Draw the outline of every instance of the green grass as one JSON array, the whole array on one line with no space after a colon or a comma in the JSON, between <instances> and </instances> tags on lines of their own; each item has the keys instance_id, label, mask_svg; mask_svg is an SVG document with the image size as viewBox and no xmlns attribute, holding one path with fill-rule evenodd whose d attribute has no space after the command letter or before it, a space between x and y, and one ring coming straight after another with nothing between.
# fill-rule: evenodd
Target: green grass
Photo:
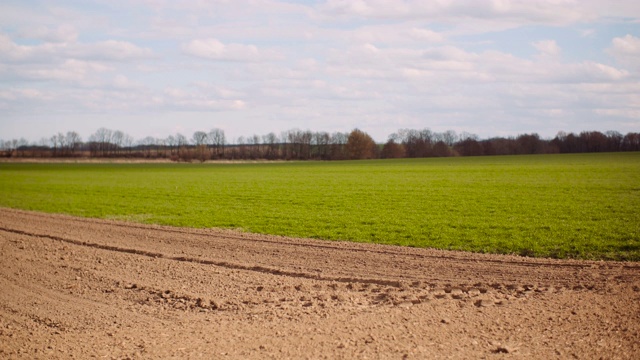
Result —
<instances>
[{"instance_id":1,"label":"green grass","mask_svg":"<svg viewBox=\"0 0 640 360\"><path fill-rule=\"evenodd\" d=\"M221 227L259 233L496 253L513 253L532 256L571 258L640 260L640 153L555 155L329 162L303 162L247 164L28 164L0 163L0 206L83 216L190 227Z\"/></svg>"}]
</instances>

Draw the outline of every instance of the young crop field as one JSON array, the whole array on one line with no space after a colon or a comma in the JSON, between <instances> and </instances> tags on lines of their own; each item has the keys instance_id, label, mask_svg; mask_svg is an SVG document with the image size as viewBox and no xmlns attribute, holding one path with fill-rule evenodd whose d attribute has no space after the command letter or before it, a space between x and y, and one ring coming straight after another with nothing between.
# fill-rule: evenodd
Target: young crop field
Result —
<instances>
[{"instance_id":1,"label":"young crop field","mask_svg":"<svg viewBox=\"0 0 640 360\"><path fill-rule=\"evenodd\" d=\"M640 260L640 153L444 158L332 162L307 162L223 164L52 164L0 163L0 206L82 216L189 227L222 227L257 233L495 253L512 253L530 256L566 258Z\"/></svg>"}]
</instances>

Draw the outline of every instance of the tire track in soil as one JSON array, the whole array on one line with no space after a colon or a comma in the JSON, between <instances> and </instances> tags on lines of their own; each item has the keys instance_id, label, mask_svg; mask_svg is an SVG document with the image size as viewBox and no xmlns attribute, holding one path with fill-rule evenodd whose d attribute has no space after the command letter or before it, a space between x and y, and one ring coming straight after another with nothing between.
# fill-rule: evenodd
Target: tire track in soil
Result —
<instances>
[{"instance_id":1,"label":"tire track in soil","mask_svg":"<svg viewBox=\"0 0 640 360\"><path fill-rule=\"evenodd\" d=\"M141 230L166 232L191 235L195 233L207 236L213 236L217 238L249 242L260 242L269 244L294 246L368 253L386 255L396 255L409 256L426 259L431 258L455 260L464 260L466 256L456 256L454 251L444 252L434 255L393 251L398 246L378 245L382 249L364 248L358 248L359 243L345 242L338 242L343 246L332 246L331 243L336 241L327 241L313 244L297 241L291 241L284 237L250 234L252 233L242 233L242 235L229 235L234 230L220 230L193 228L179 228L175 227L149 224L144 225L130 222L87 218L80 218L57 214L49 214L32 212L30 215L44 219L49 219L53 216L64 217L66 222L89 223L99 224L112 223L120 227ZM593 264L574 262L570 260L561 260L535 259L539 261L527 261L525 257L521 257L517 260L487 258L480 260L471 260L485 262L509 265L539 267L545 264L555 267L584 268L592 268ZM640 265L624 264L623 267L640 270ZM269 241L268 237L277 238Z\"/></svg>"},{"instance_id":2,"label":"tire track in soil","mask_svg":"<svg viewBox=\"0 0 640 360\"><path fill-rule=\"evenodd\" d=\"M2 257L0 286L9 291L0 292L0 358L60 358L97 356L116 358L217 357L244 358L387 358L580 357L633 358L640 350L640 267L636 263L565 261L463 253L275 237L216 230L182 229L0 209L0 249Z\"/></svg>"},{"instance_id":3,"label":"tire track in soil","mask_svg":"<svg viewBox=\"0 0 640 360\"><path fill-rule=\"evenodd\" d=\"M440 299L463 300L494 292L509 296L523 296L528 292L551 292L561 290L547 287L542 288L532 285L499 284L495 283L488 285L477 283L472 286L465 285L438 287L433 284L426 285L419 281L410 283L371 278L341 277L328 277L310 273L294 272L257 266L249 266L205 259L180 256L173 256L161 253L92 243L42 234L38 234L0 227L0 231L53 240L84 247L148 257L156 259L160 258L173 261L194 263L204 265L211 265L228 269L248 271L293 278L311 279L320 281L346 284L347 289L362 292L368 290L375 294L370 304L385 304L402 305L418 304L425 300L434 299ZM187 295L178 295L172 290L151 289L140 287L135 284L126 285L124 289L142 291L158 300L179 299L179 303L174 301L173 305L179 304L179 308L191 308L218 309L219 305L202 298L194 298ZM475 299L474 304L480 306L501 305L506 299L490 300ZM388 291L383 291L384 287L398 288L404 293L401 297L395 296ZM586 290L591 290L594 286L587 286ZM383 288L375 287L371 288L371 285L378 285ZM332 300L339 300L336 296ZM359 285L361 290L356 289Z\"/></svg>"},{"instance_id":4,"label":"tire track in soil","mask_svg":"<svg viewBox=\"0 0 640 360\"><path fill-rule=\"evenodd\" d=\"M182 256L174 256L157 252L100 244L43 234L31 233L25 231L0 227L0 231L53 240L75 245L154 258L161 258L174 261L195 263L239 270L249 271L273 275L332 282L347 283L372 284L400 288L414 288L425 287L421 281L414 281L410 283L403 281L353 277L339 277L323 276L317 273L299 272L253 265L247 265L207 259ZM529 291L543 292L559 290L553 287L545 286L540 288L536 285L532 285L528 283L516 284L512 283L506 284L499 283L485 284L476 282L472 287L467 284L453 285L448 285L438 288L436 284L430 283L426 287L431 292L440 292L436 295L440 298L445 298L453 292L452 299L461 299L470 293L486 293L490 289L504 294L519 295ZM570 290L592 290L596 287L590 283L586 285L562 286L558 288L566 288ZM589 265L578 265L583 268ZM526 267L533 264L525 264Z\"/></svg>"}]
</instances>

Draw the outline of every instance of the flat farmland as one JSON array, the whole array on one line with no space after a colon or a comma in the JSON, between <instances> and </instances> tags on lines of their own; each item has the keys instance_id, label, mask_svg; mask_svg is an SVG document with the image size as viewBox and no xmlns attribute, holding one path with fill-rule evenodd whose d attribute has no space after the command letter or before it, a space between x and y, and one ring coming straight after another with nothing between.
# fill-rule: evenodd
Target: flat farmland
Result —
<instances>
[{"instance_id":1,"label":"flat farmland","mask_svg":"<svg viewBox=\"0 0 640 360\"><path fill-rule=\"evenodd\" d=\"M640 349L640 265L638 261L639 154L502 157L315 163L209 164L0 164L0 339L0 359L112 358L116 359L181 358L260 359L591 358L636 359ZM440 250L436 247L486 253ZM545 257L588 258L584 259L550 259Z\"/></svg>"},{"instance_id":2,"label":"flat farmland","mask_svg":"<svg viewBox=\"0 0 640 360\"><path fill-rule=\"evenodd\" d=\"M541 257L622 260L640 261L640 153L447 158L330 162L310 162L215 164L112 164L0 163L0 206L5 207L142 223L198 228L224 228L253 233L333 240L341 240L487 253L514 254Z\"/></svg>"}]
</instances>

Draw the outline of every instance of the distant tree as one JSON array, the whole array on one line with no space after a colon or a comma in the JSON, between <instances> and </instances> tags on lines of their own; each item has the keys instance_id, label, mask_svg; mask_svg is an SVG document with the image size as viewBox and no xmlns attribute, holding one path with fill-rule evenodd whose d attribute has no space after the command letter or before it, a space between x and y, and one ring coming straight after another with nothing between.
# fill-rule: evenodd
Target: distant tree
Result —
<instances>
[{"instance_id":1,"label":"distant tree","mask_svg":"<svg viewBox=\"0 0 640 360\"><path fill-rule=\"evenodd\" d=\"M305 131L298 129L292 129L282 134L286 138L285 142L286 144L285 148L286 152L286 158L291 159L298 159L305 160L311 158L311 150L312 134L310 130Z\"/></svg>"},{"instance_id":2,"label":"distant tree","mask_svg":"<svg viewBox=\"0 0 640 360\"><path fill-rule=\"evenodd\" d=\"M73 156L81 145L82 144L82 140L80 136L77 132L73 131L69 131L68 133L67 131L65 138L65 142L68 148L70 157L71 156Z\"/></svg>"},{"instance_id":3,"label":"distant tree","mask_svg":"<svg viewBox=\"0 0 640 360\"><path fill-rule=\"evenodd\" d=\"M459 155L464 156L478 156L483 155L483 148L477 140L473 138L467 138L458 142L452 147L457 151Z\"/></svg>"},{"instance_id":4,"label":"distant tree","mask_svg":"<svg viewBox=\"0 0 640 360\"><path fill-rule=\"evenodd\" d=\"M52 151L52 156L55 157L59 156L61 150L58 144L58 139L57 135L53 135L49 140L51 145Z\"/></svg>"},{"instance_id":5,"label":"distant tree","mask_svg":"<svg viewBox=\"0 0 640 360\"><path fill-rule=\"evenodd\" d=\"M483 147L478 140L478 136L473 134L464 133L459 137L464 140L459 141L455 144L454 148L457 153L462 156L479 156L484 155ZM449 156L447 155L435 155L438 156Z\"/></svg>"},{"instance_id":6,"label":"distant tree","mask_svg":"<svg viewBox=\"0 0 640 360\"><path fill-rule=\"evenodd\" d=\"M10 152L9 151L9 147L7 144L8 142L4 140L0 139L0 156L4 157L8 157L11 156ZM47 141L48 143L48 138Z\"/></svg>"},{"instance_id":7,"label":"distant tree","mask_svg":"<svg viewBox=\"0 0 640 360\"><path fill-rule=\"evenodd\" d=\"M246 145L246 140L244 136L241 136L237 138L236 142L235 151L235 156L233 157L236 157L240 159L247 159L248 157L248 153Z\"/></svg>"},{"instance_id":8,"label":"distant tree","mask_svg":"<svg viewBox=\"0 0 640 360\"><path fill-rule=\"evenodd\" d=\"M22 137L15 143L15 147L17 155L18 156L23 157L25 156L25 152L28 148L29 146L29 142L23 137Z\"/></svg>"},{"instance_id":9,"label":"distant tree","mask_svg":"<svg viewBox=\"0 0 640 360\"><path fill-rule=\"evenodd\" d=\"M113 132L111 130L104 128L99 128L96 132L89 137L90 146L91 154L94 156L107 156L113 151L112 136Z\"/></svg>"},{"instance_id":10,"label":"distant tree","mask_svg":"<svg viewBox=\"0 0 640 360\"><path fill-rule=\"evenodd\" d=\"M209 142L214 149L214 153L216 157L224 157L224 153L226 138L224 130L218 128L214 128L209 132L208 137Z\"/></svg>"},{"instance_id":11,"label":"distant tree","mask_svg":"<svg viewBox=\"0 0 640 360\"><path fill-rule=\"evenodd\" d=\"M620 151L624 137L623 136L620 132L614 131L608 131L606 132L607 140L607 151L613 152Z\"/></svg>"},{"instance_id":12,"label":"distant tree","mask_svg":"<svg viewBox=\"0 0 640 360\"><path fill-rule=\"evenodd\" d=\"M343 160L348 158L348 155L346 147L349 135L348 133L336 132L331 135L330 146L331 147L330 154L330 158L333 160Z\"/></svg>"},{"instance_id":13,"label":"distant tree","mask_svg":"<svg viewBox=\"0 0 640 360\"><path fill-rule=\"evenodd\" d=\"M206 145L207 141L208 135L206 132L200 131L195 131L192 137L192 142L196 147L204 145Z\"/></svg>"},{"instance_id":14,"label":"distant tree","mask_svg":"<svg viewBox=\"0 0 640 360\"><path fill-rule=\"evenodd\" d=\"M600 132L596 131L584 131L586 132L581 132L578 138L582 148L584 152L600 152L607 151L609 141L606 135Z\"/></svg>"},{"instance_id":15,"label":"distant tree","mask_svg":"<svg viewBox=\"0 0 640 360\"><path fill-rule=\"evenodd\" d=\"M126 135L123 131L117 130L111 134L111 143L113 144L114 152L119 153L124 146L124 142L126 137Z\"/></svg>"},{"instance_id":16,"label":"distant tree","mask_svg":"<svg viewBox=\"0 0 640 360\"><path fill-rule=\"evenodd\" d=\"M555 146L557 147L560 153L572 153L581 152L579 141L577 137L572 133L567 133L563 131L559 131L556 136L551 142Z\"/></svg>"},{"instance_id":17,"label":"distant tree","mask_svg":"<svg viewBox=\"0 0 640 360\"><path fill-rule=\"evenodd\" d=\"M266 149L265 158L268 159L274 159L279 156L278 155L278 138L276 134L272 132L268 134L263 136L262 142L266 145Z\"/></svg>"},{"instance_id":18,"label":"distant tree","mask_svg":"<svg viewBox=\"0 0 640 360\"><path fill-rule=\"evenodd\" d=\"M202 162L206 161L207 155L206 147L208 139L208 133L201 131L195 131L192 137L192 142L195 147L195 154L196 158Z\"/></svg>"},{"instance_id":19,"label":"distant tree","mask_svg":"<svg viewBox=\"0 0 640 360\"><path fill-rule=\"evenodd\" d=\"M640 151L640 133L634 133L630 132L625 135L622 142L622 150L625 151Z\"/></svg>"},{"instance_id":20,"label":"distant tree","mask_svg":"<svg viewBox=\"0 0 640 360\"><path fill-rule=\"evenodd\" d=\"M447 131L443 133L443 137L442 141L449 146L453 146L457 139L457 136L455 131L451 130L447 130Z\"/></svg>"},{"instance_id":21,"label":"distant tree","mask_svg":"<svg viewBox=\"0 0 640 360\"><path fill-rule=\"evenodd\" d=\"M133 150L134 140L133 136L130 135L125 133L122 142L122 146L128 150L129 152L129 153Z\"/></svg>"},{"instance_id":22,"label":"distant tree","mask_svg":"<svg viewBox=\"0 0 640 360\"><path fill-rule=\"evenodd\" d=\"M539 136L536 132L531 134L524 134L520 135L516 138L517 148L517 154L538 154L543 153L543 147Z\"/></svg>"},{"instance_id":23,"label":"distant tree","mask_svg":"<svg viewBox=\"0 0 640 360\"><path fill-rule=\"evenodd\" d=\"M432 133L432 131L428 129L419 130L409 129L401 129L395 134L391 136L400 140L406 152L406 156L411 158L426 157L431 155L432 146L435 139L436 141L439 135Z\"/></svg>"},{"instance_id":24,"label":"distant tree","mask_svg":"<svg viewBox=\"0 0 640 360\"><path fill-rule=\"evenodd\" d=\"M157 157L153 155L156 154L157 156L157 139L151 136L148 136L138 141L138 144L140 148L144 151L145 155L146 158Z\"/></svg>"},{"instance_id":25,"label":"distant tree","mask_svg":"<svg viewBox=\"0 0 640 360\"><path fill-rule=\"evenodd\" d=\"M377 147L373 139L366 133L358 129L355 129L349 134L346 146L347 151L350 159L369 159L374 158L376 153Z\"/></svg>"},{"instance_id":26,"label":"distant tree","mask_svg":"<svg viewBox=\"0 0 640 360\"><path fill-rule=\"evenodd\" d=\"M330 145L331 137L329 133L325 132L315 132L312 136L312 146L314 150L312 154L312 158L316 158L320 159L325 160L329 159L330 155Z\"/></svg>"},{"instance_id":27,"label":"distant tree","mask_svg":"<svg viewBox=\"0 0 640 360\"><path fill-rule=\"evenodd\" d=\"M390 138L384 145L382 149L381 156L383 158L391 159L392 158L401 158L405 157L405 151L403 145L396 143L394 139Z\"/></svg>"},{"instance_id":28,"label":"distant tree","mask_svg":"<svg viewBox=\"0 0 640 360\"><path fill-rule=\"evenodd\" d=\"M261 137L257 135L254 134L254 135L248 138L247 137L247 142L249 149L249 155L251 159L257 159L263 157L263 155L261 149Z\"/></svg>"},{"instance_id":29,"label":"distant tree","mask_svg":"<svg viewBox=\"0 0 640 360\"><path fill-rule=\"evenodd\" d=\"M177 133L175 137L177 146L181 147L189 145L188 144L187 137L180 133Z\"/></svg>"},{"instance_id":30,"label":"distant tree","mask_svg":"<svg viewBox=\"0 0 640 360\"><path fill-rule=\"evenodd\" d=\"M446 157L453 156L454 153L449 145L447 145L444 141L440 140L435 143L432 150L432 156L437 157Z\"/></svg>"},{"instance_id":31,"label":"distant tree","mask_svg":"<svg viewBox=\"0 0 640 360\"><path fill-rule=\"evenodd\" d=\"M180 133L176 133L175 138L175 142L177 149L177 153L178 157L184 160L186 160L185 156L188 156L189 152L188 146L188 142L187 137Z\"/></svg>"}]
</instances>

